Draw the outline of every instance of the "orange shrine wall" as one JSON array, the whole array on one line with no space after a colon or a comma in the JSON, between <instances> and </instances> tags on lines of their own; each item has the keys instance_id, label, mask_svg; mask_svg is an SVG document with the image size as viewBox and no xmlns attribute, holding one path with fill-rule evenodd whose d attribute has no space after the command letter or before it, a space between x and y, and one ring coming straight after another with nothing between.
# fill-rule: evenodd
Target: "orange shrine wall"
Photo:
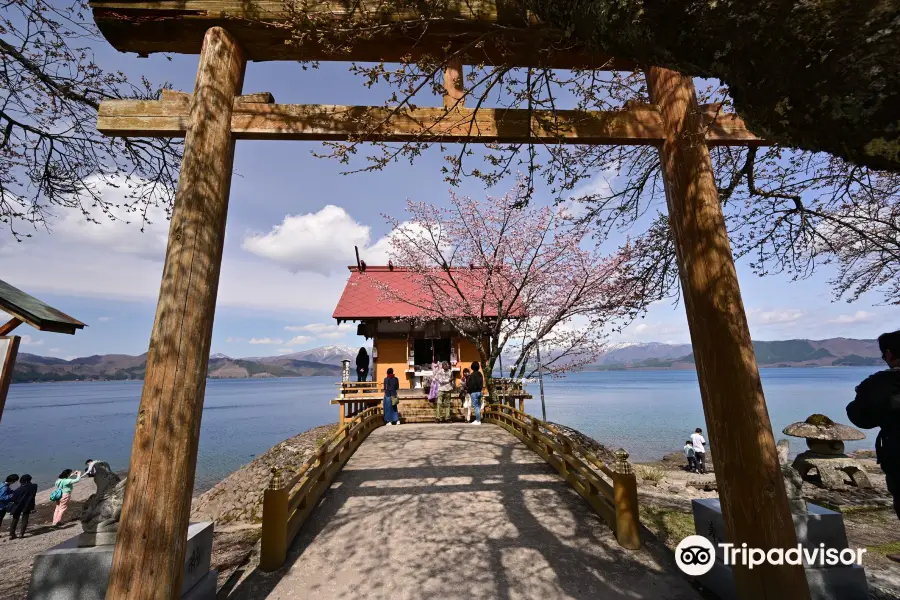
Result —
<instances>
[{"instance_id":1,"label":"orange shrine wall","mask_svg":"<svg viewBox=\"0 0 900 600\"><path fill-rule=\"evenodd\" d=\"M471 363L475 361L481 362L481 357L474 343L466 339L462 338L459 341L459 361L461 369L470 367ZM483 344L487 345L488 342L486 338L483 342Z\"/></svg>"},{"instance_id":2,"label":"orange shrine wall","mask_svg":"<svg viewBox=\"0 0 900 600\"><path fill-rule=\"evenodd\" d=\"M405 338L376 338L374 341L374 346L377 350L377 360L375 370L375 381L380 382L387 376L387 368L394 368L394 374L400 381L401 388L406 388L409 386L407 377L405 372L407 368L407 342Z\"/></svg>"}]
</instances>

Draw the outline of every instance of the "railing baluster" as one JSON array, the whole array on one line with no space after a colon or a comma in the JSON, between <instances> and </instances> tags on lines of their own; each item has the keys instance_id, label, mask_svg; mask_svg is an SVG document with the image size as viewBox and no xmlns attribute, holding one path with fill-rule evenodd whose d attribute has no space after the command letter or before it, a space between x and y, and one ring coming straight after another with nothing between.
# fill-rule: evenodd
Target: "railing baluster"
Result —
<instances>
[{"instance_id":1,"label":"railing baluster","mask_svg":"<svg viewBox=\"0 0 900 600\"><path fill-rule=\"evenodd\" d=\"M269 572L277 570L283 565L286 558L288 544L287 525L288 516L289 490L283 489L279 469L273 467L271 480L268 487L264 492L261 540L260 569Z\"/></svg>"},{"instance_id":2,"label":"railing baluster","mask_svg":"<svg viewBox=\"0 0 900 600\"><path fill-rule=\"evenodd\" d=\"M616 514L616 535L618 543L624 547L632 549L639 549L641 545L640 536L639 507L637 491L636 477L628 461L629 454L623 449L619 449L616 453L616 469L613 477L614 491L614 499Z\"/></svg>"}]
</instances>

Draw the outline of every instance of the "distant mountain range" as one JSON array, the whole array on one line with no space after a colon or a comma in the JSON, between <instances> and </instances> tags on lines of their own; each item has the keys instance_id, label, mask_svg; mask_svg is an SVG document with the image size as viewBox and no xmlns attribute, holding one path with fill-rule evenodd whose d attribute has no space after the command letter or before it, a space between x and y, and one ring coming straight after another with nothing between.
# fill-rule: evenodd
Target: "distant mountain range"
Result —
<instances>
[{"instance_id":1,"label":"distant mountain range","mask_svg":"<svg viewBox=\"0 0 900 600\"><path fill-rule=\"evenodd\" d=\"M19 353L13 374L13 383L32 382L98 380L142 380L146 369L146 353L138 356L116 354L91 356L69 360ZM258 359L239 359L217 354L210 357L208 372L209 378L287 377L325 375L340 377L341 366L297 358L296 354Z\"/></svg>"},{"instance_id":2,"label":"distant mountain range","mask_svg":"<svg viewBox=\"0 0 900 600\"><path fill-rule=\"evenodd\" d=\"M222 354L211 354L208 373L209 378L288 377L322 375L339 377L341 373L341 360L355 358L358 347L331 345L279 356L244 358L232 358ZM826 366L876 366L882 364L876 341L839 338L821 340L753 341L758 364L767 367ZM139 356L115 354L89 356L70 360L20 353L17 358L12 382L143 379L146 367L146 353ZM695 369L691 344L626 343L614 345L585 370L658 369Z\"/></svg>"},{"instance_id":3,"label":"distant mountain range","mask_svg":"<svg viewBox=\"0 0 900 600\"><path fill-rule=\"evenodd\" d=\"M883 364L876 340L864 340L840 338L821 340L753 341L754 348L758 364L767 367L830 366L874 366ZM593 364L587 367L588 370L642 369L691 369L695 367L691 344L638 343L634 344L620 344L613 346Z\"/></svg>"}]
</instances>

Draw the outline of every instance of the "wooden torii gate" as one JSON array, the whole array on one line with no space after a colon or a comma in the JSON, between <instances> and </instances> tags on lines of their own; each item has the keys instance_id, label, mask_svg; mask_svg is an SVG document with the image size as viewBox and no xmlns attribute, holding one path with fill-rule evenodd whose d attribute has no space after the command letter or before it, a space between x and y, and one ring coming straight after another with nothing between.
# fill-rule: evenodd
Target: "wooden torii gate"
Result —
<instances>
[{"instance_id":1,"label":"wooden torii gate","mask_svg":"<svg viewBox=\"0 0 900 600\"><path fill-rule=\"evenodd\" d=\"M537 112L453 107L454 118L442 119L458 97L462 61L560 68L636 68L632 63L572 49L544 57L538 50L559 34L520 14L502 0L448 0L441 19L431 19L422 31L368 38L344 53L316 42L289 44L289 27L279 27L299 11L339 22L349 15L344 3L308 2L289 11L280 0L91 0L95 21L116 49L145 55L152 52L200 54L194 94L166 93L160 101L109 101L101 103L98 130L113 136L185 137L185 151L173 211L159 299L131 457L131 470L107 596L112 600L175 600L179 595L232 170L235 139L346 140L422 140L425 133L434 141L519 142L546 140L556 143L653 145L659 148L669 213L706 419L715 447L715 468L727 530L732 542L765 549L795 547L796 540L707 146L762 144L735 115L720 115L715 107L699 107L691 77L659 67L644 67L651 103L615 112ZM247 60L325 60L394 61L461 47L478 36L481 40L447 70L445 107L405 110L389 119L376 107L280 105L268 94L240 95ZM751 571L735 567L738 588L743 598L810 598L802 567L758 567ZM383 13L384 1L362 0L352 3L356 12L372 9L384 23L416 18L412 8Z\"/></svg>"}]
</instances>

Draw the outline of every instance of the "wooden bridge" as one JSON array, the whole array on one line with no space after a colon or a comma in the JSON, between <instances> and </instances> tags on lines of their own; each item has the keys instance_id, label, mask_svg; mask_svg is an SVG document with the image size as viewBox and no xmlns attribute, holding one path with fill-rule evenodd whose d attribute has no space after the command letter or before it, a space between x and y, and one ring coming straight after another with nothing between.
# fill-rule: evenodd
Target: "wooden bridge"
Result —
<instances>
[{"instance_id":1,"label":"wooden bridge","mask_svg":"<svg viewBox=\"0 0 900 600\"><path fill-rule=\"evenodd\" d=\"M657 545L641 548L635 478L624 456L611 467L548 425L509 406L489 405L481 427L462 423L438 426L423 424L383 427L381 408L369 408L347 423L310 460L291 473L277 474L265 494L261 569L270 573L257 573L228 595L235 600L380 597L401 598L698 598L685 579L663 565L672 559Z\"/></svg>"}]
</instances>

